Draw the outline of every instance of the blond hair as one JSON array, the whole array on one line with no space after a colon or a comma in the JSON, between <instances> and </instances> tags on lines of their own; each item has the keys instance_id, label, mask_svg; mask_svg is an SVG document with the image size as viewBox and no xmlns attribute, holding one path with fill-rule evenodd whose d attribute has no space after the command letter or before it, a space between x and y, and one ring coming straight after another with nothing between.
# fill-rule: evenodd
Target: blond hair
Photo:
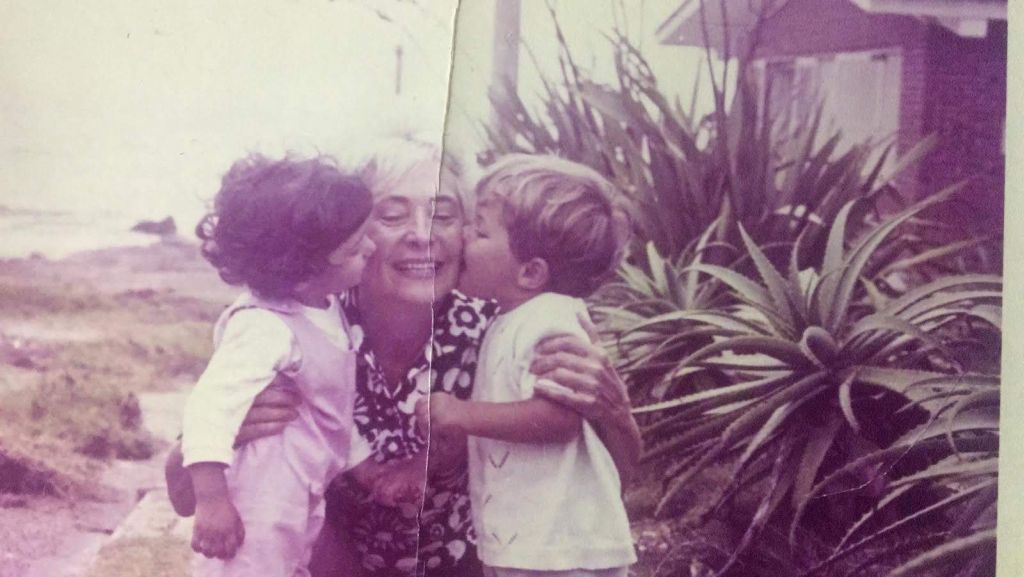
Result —
<instances>
[{"instance_id":1,"label":"blond hair","mask_svg":"<svg viewBox=\"0 0 1024 577\"><path fill-rule=\"evenodd\" d=\"M627 213L611 184L597 172L583 165L552 156L515 154L503 157L485 172L475 187L477 196L493 196L501 201L503 221L507 229L512 253L521 263L537 257L546 261L549 271L549 283L547 290L579 297L587 296L596 290L607 275L617 267L630 229Z\"/></svg>"}]
</instances>

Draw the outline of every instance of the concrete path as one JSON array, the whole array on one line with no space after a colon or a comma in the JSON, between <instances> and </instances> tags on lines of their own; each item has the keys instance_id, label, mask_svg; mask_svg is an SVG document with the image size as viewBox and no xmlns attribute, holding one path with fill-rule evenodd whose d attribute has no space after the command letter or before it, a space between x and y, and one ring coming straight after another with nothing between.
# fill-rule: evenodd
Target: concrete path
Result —
<instances>
[{"instance_id":1,"label":"concrete path","mask_svg":"<svg viewBox=\"0 0 1024 577\"><path fill-rule=\"evenodd\" d=\"M165 449L146 461L114 461L104 474L101 482L127 496L123 501L101 505L108 509L106 517L113 517L107 529L66 536L59 555L35 562L23 577L85 577L102 553L103 547L123 539L169 536L180 537L187 542L191 535L191 519L182 519L175 514L167 498L163 474L163 465L166 455ZM138 396L145 426L157 437L169 444L175 440L179 432L184 403L188 393L188 386L171 392L143 393Z\"/></svg>"},{"instance_id":2,"label":"concrete path","mask_svg":"<svg viewBox=\"0 0 1024 577\"><path fill-rule=\"evenodd\" d=\"M167 452L162 452L156 460L156 467L149 466L144 473L137 474L134 479L139 497L139 502L111 535L109 541L137 537L157 537L169 535L183 536L187 540L191 538L191 518L183 519L174 512L168 499L162 469ZM172 392L140 395L139 401L146 426L155 436L172 443L179 433L184 403L188 393L188 388Z\"/></svg>"}]
</instances>

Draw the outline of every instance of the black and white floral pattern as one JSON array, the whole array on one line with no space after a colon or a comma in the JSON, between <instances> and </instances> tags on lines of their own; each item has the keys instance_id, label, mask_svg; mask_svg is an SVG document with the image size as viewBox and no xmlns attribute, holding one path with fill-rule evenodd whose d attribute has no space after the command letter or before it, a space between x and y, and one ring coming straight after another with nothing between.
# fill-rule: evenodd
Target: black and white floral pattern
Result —
<instances>
[{"instance_id":1,"label":"black and white floral pattern","mask_svg":"<svg viewBox=\"0 0 1024 577\"><path fill-rule=\"evenodd\" d=\"M426 441L418 434L414 412L416 401L432 391L444 391L463 399L470 397L480 340L488 324L496 313L494 304L453 292L440 301L436 308L434 337L404 379L394 387L387 383L363 335L354 294L343 300L343 310L351 327L354 343L360 352L356 383L355 423L359 431L370 443L374 459L381 462L405 458L426 449ZM328 494L328 517L354 540L364 567L374 576L402 577L415 575L429 577L464 574L459 568L476 560L470 512L467 469L464 464L459 469L428 482L422 510L383 507L373 502L367 492L355 483L342 479L334 483Z\"/></svg>"}]
</instances>

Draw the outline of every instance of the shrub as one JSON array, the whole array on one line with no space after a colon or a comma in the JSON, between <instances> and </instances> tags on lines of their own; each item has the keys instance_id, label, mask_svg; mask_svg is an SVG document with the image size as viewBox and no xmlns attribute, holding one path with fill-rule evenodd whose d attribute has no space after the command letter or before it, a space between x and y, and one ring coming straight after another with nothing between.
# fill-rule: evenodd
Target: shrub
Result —
<instances>
[{"instance_id":1,"label":"shrub","mask_svg":"<svg viewBox=\"0 0 1024 577\"><path fill-rule=\"evenodd\" d=\"M493 99L502 130L487 128L489 147L479 158L483 164L509 152L552 153L591 166L609 178L636 208L637 240L617 279L593 298L596 316L629 387L649 450L645 458L665 479L654 511L661 516L679 513L685 492L699 476L727 479L700 496L707 520L741 501L746 508L733 551L707 558L722 574L761 566L750 551L772 549L769 574L890 571L895 575L986 569L995 535L991 531L998 421L991 413L998 397L1001 279L978 273L968 254L987 239L952 240L932 233L942 225L927 219L931 208L959 191L956 185L905 209L893 179L935 146L931 136L894 160L890 150L857 143L840 153L842 134L822 132L820 113L788 121L791 131L774 130L774 120L756 107L749 72L741 62L733 102L727 107L723 80L713 78L716 107L703 118L664 97L642 55L621 33L610 37L618 84L596 84L576 64L556 23L562 77L543 79L542 107L535 112L510 90ZM953 531L942 525L954 518Z\"/></svg>"},{"instance_id":2,"label":"shrub","mask_svg":"<svg viewBox=\"0 0 1024 577\"><path fill-rule=\"evenodd\" d=\"M726 461L733 465L732 481L720 487L709 501L722 505L742 490L760 495L758 505L731 563L774 516L793 517L790 538L795 542L798 524L813 522L804 515L816 492L816 485L828 472L837 469L854 476L870 490L844 493L849 501L867 495L876 506L888 504L884 489L872 485L877 471L855 466L864 455L899 447L917 420L932 420L954 411L962 391L948 386L968 378L948 348L951 324L967 319L988 323L999 318L1001 279L985 275L952 275L913 289L898 298L873 303L869 295L872 280L863 276L874 252L912 216L949 196L950 190L880 222L846 247L846 217L855 206L848 202L831 228L822 262L813 269L798 269L800 242L794 245L787 274L779 272L741 226L745 247L760 277L758 281L721 266L696 263L688 267L727 285L735 303L715 310L683 310L647 320L641 327L650 334L659 323L689 321L697 331L706 328L713 341L678 360L669 374L685 376L699 370L714 370L730 382L637 408L637 413L658 415L644 430L652 444L646 458L665 462L666 489L657 513L671 512L682 489L707 467ZM843 510L847 515L861 509L852 501ZM814 525L815 533L827 536L829 526ZM910 476L906 486L923 487L924 483ZM927 482L942 484L938 471ZM998 389L990 387L984 394L998 396ZM848 535L836 555L843 556Z\"/></svg>"},{"instance_id":3,"label":"shrub","mask_svg":"<svg viewBox=\"0 0 1024 577\"><path fill-rule=\"evenodd\" d=\"M60 440L79 454L98 459L120 458L125 459L145 459L152 456L158 443L142 425L140 408L136 396L113 384L105 384L71 371L47 374L41 378L37 387L7 394L3 412L8 424L17 427L24 435Z\"/></svg>"}]
</instances>

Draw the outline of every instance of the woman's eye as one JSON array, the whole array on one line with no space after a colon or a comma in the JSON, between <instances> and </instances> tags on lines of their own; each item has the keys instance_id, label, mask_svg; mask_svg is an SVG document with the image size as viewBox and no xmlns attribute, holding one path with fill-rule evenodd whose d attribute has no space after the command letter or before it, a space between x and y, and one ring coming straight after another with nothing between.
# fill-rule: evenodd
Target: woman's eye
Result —
<instances>
[{"instance_id":1,"label":"woman's eye","mask_svg":"<svg viewBox=\"0 0 1024 577\"><path fill-rule=\"evenodd\" d=\"M435 212L433 215L434 222L441 224L450 224L454 222L458 219L458 214L451 212Z\"/></svg>"},{"instance_id":2,"label":"woman's eye","mask_svg":"<svg viewBox=\"0 0 1024 577\"><path fill-rule=\"evenodd\" d=\"M405 221L408 217L408 213L394 212L389 213L382 213L378 215L378 219L382 222L386 224L399 224Z\"/></svg>"}]
</instances>

